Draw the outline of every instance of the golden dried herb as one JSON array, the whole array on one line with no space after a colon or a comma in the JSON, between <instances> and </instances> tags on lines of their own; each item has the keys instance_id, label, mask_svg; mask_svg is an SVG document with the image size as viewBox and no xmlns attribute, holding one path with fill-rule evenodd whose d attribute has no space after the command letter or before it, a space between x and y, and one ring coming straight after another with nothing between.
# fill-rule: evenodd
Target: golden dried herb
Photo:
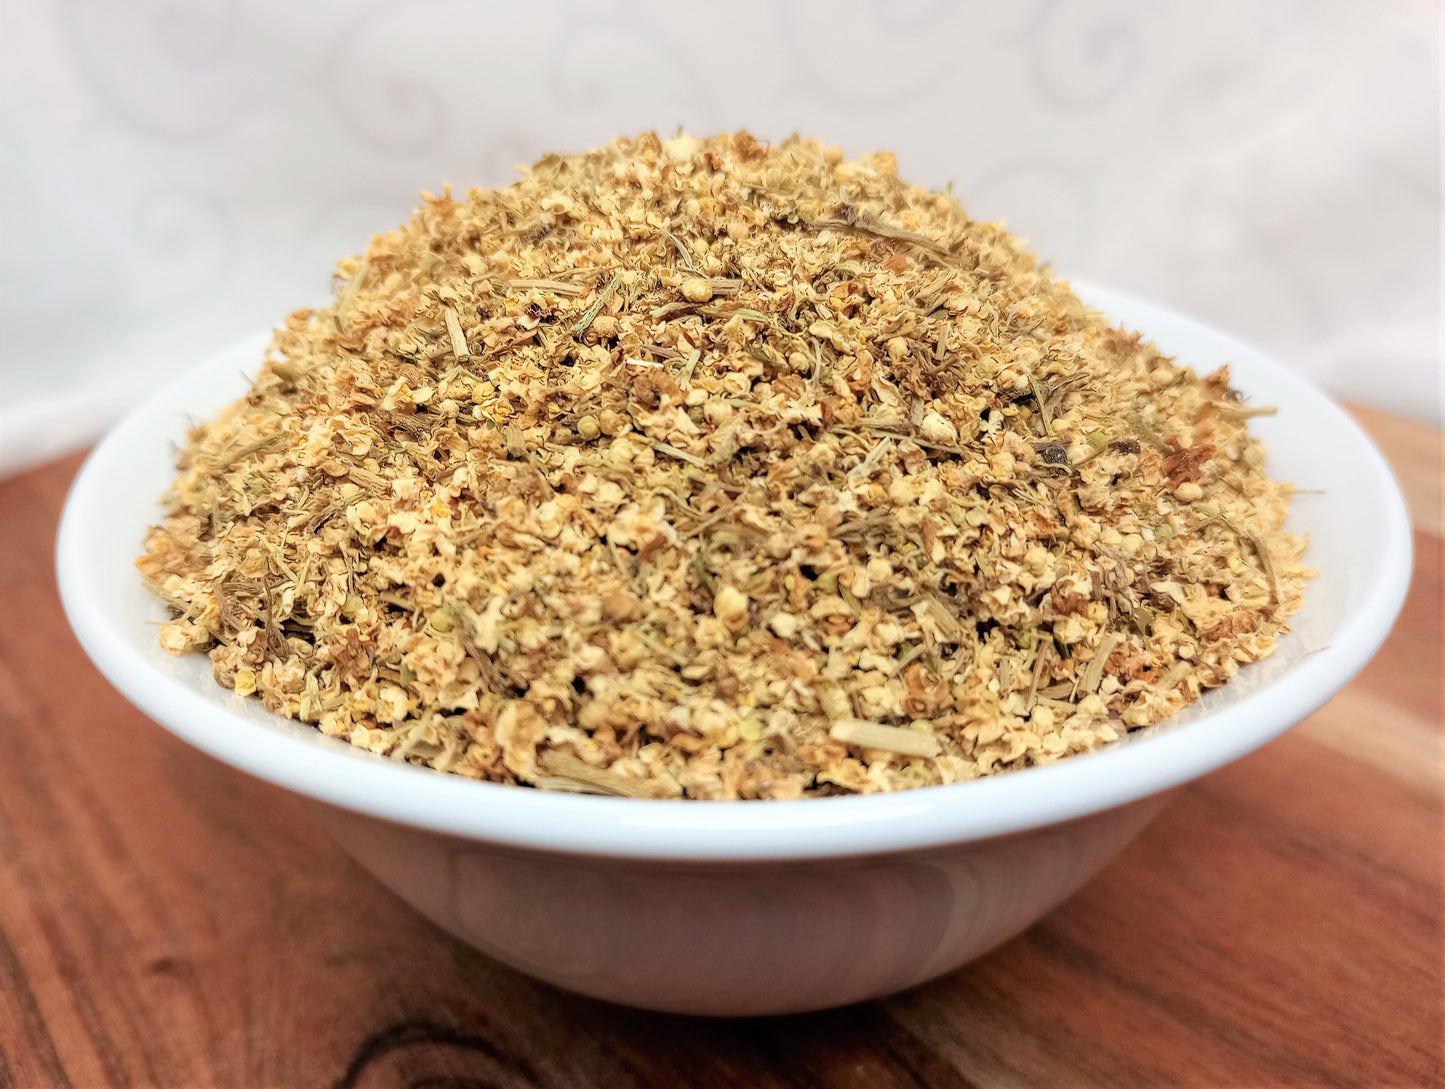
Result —
<instances>
[{"instance_id":1,"label":"golden dried herb","mask_svg":"<svg viewBox=\"0 0 1445 1089\"><path fill-rule=\"evenodd\" d=\"M769 148L741 133L702 140L644 135L577 156L549 156L507 188L426 197L412 221L341 264L336 304L288 317L250 394L192 432L164 524L150 534L140 570L174 613L160 640L176 654L208 649L217 681L359 747L466 776L551 789L643 797L787 798L953 782L1082 753L1166 716L1270 651L1301 598L1303 543L1282 530L1290 489L1263 476L1263 454L1225 371L1199 377L1084 306L1002 227L971 220L952 197L902 183L888 154L846 162L839 151L797 138Z\"/></svg>"}]
</instances>

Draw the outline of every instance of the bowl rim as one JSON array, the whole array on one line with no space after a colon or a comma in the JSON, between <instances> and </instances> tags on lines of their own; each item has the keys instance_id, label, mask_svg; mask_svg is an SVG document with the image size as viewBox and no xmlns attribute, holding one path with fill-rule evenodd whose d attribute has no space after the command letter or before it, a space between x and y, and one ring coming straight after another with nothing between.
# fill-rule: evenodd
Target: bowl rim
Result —
<instances>
[{"instance_id":1,"label":"bowl rim","mask_svg":"<svg viewBox=\"0 0 1445 1089\"><path fill-rule=\"evenodd\" d=\"M1126 292L1075 280L1080 294L1151 311L1250 359L1338 429L1338 438L1359 447L1362 471L1383 502L1384 551L1333 641L1254 693L1173 731L1047 765L956 784L891 793L773 802L632 799L564 794L472 780L371 756L339 743L333 748L263 726L205 699L191 686L156 669L139 653L101 602L100 582L84 561L82 540L104 477L126 445L148 430L184 387L209 374L222 360L262 342L257 333L165 386L115 426L87 458L67 497L56 545L57 576L64 610L85 652L108 680L134 705L177 737L227 764L316 801L415 828L527 850L670 861L778 861L896 853L997 837L1083 817L1171 789L1257 749L1323 705L1361 669L1385 640L1404 601L1412 570L1412 530L1400 489L1383 457L1359 425L1315 385L1262 352L1211 326ZM152 441L170 441L169 430Z\"/></svg>"}]
</instances>

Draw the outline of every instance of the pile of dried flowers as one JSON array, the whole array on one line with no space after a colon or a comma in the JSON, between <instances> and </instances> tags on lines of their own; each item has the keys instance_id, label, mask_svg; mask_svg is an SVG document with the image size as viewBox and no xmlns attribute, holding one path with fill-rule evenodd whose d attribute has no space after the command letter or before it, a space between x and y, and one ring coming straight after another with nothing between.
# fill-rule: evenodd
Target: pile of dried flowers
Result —
<instances>
[{"instance_id":1,"label":"pile of dried flowers","mask_svg":"<svg viewBox=\"0 0 1445 1089\"><path fill-rule=\"evenodd\" d=\"M665 798L790 798L948 783L1081 753L1170 714L1270 651L1301 598L1303 542L1282 531L1290 489L1262 474L1264 455L1224 370L1201 378L1087 308L1000 225L971 221L953 197L901 183L888 153L846 162L839 150L796 138L770 148L744 133L711 139L639 137L576 156L548 155L512 187L427 197L412 221L339 266L343 285L332 307L291 314L250 394L192 433L164 522L151 533L139 568L175 612L160 638L173 653L208 649L218 682L359 747L463 775L539 787Z\"/></svg>"}]
</instances>

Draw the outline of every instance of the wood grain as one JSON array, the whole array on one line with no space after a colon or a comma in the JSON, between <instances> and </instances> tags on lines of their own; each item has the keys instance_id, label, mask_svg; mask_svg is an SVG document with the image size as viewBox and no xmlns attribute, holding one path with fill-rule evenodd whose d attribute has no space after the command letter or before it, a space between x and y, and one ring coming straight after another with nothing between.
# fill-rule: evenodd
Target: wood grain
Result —
<instances>
[{"instance_id":1,"label":"wood grain","mask_svg":"<svg viewBox=\"0 0 1445 1089\"><path fill-rule=\"evenodd\" d=\"M1439 536L1445 531L1445 516L1442 512L1442 481L1445 477L1445 433L1420 421L1393 416L1376 409L1355 406L1350 410L1374 439L1394 468L1415 524L1420 531Z\"/></svg>"},{"instance_id":2,"label":"wood grain","mask_svg":"<svg viewBox=\"0 0 1445 1089\"><path fill-rule=\"evenodd\" d=\"M788 1087L1199 1086L1420 1086L1445 1084L1441 1000L1445 971L1441 755L1442 549L1437 531L1417 535L1417 575L1405 613L1383 652L1337 699L1283 739L1183 790L1161 818L1097 881L1026 934L976 964L901 997L829 1013L757 1022L699 1021L629 1011L563 994L490 962L435 930L372 881L325 838L303 801L193 752L128 707L87 663L61 617L51 564L54 524L76 461L70 458L0 484L0 596L7 620L0 622L0 1086L60 1086L631 1087L690 1086ZM1438 497L1437 432L1400 453L1400 430L1386 419L1378 430L1416 491Z\"/></svg>"}]
</instances>

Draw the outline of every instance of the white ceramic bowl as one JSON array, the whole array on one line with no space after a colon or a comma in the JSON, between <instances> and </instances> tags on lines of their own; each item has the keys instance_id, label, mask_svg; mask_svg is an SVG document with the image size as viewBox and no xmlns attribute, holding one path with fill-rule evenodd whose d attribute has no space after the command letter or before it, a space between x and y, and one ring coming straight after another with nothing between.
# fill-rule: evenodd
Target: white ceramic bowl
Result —
<instances>
[{"instance_id":1,"label":"white ceramic bowl","mask_svg":"<svg viewBox=\"0 0 1445 1089\"><path fill-rule=\"evenodd\" d=\"M66 612L88 655L121 693L168 730L224 762L313 799L340 844L399 895L460 939L528 973L585 994L654 1009L706 1014L782 1013L840 1005L902 989L953 969L1024 929L1100 870L1154 815L1171 789L1262 746L1320 706L1364 665L1387 635L1404 597L1411 569L1411 534L1401 495L1383 459L1356 424L1314 387L1252 348L1194 321L1113 291L1076 285L1086 300L1202 373L1229 362L1237 385L1256 403L1279 406L1279 416L1252 421L1269 447L1269 472L1312 491L1295 499L1292 528L1311 533L1310 563L1321 571L1280 650L1180 716L1096 753L985 780L895 794L782 802L653 801L569 795L463 780L363 753L216 686L204 655L171 658L156 643L163 606L143 589L133 563L174 472L174 453L190 418L208 415L241 394L262 358L266 336L252 337L191 372L127 417L94 451L72 488L58 539L58 571Z\"/></svg>"}]
</instances>

